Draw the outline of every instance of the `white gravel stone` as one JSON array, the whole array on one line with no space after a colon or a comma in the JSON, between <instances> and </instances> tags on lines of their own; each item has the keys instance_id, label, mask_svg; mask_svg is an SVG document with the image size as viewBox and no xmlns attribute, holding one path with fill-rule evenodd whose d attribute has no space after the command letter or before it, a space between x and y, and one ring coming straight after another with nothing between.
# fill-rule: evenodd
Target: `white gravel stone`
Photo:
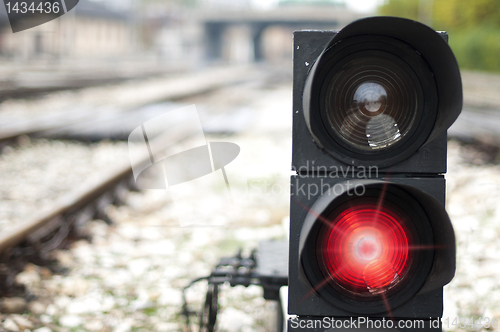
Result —
<instances>
[{"instance_id":1,"label":"white gravel stone","mask_svg":"<svg viewBox=\"0 0 500 332\"><path fill-rule=\"evenodd\" d=\"M57 141L37 140L26 146L15 147L11 153L5 154L0 154L0 200L0 231L6 231L14 225L31 217L38 211L52 204L59 197L91 180L93 176L97 176L107 169L111 169L129 161L127 143L123 142L117 143L103 142L87 146L83 144Z\"/></svg>"},{"instance_id":2,"label":"white gravel stone","mask_svg":"<svg viewBox=\"0 0 500 332\"><path fill-rule=\"evenodd\" d=\"M20 315L14 314L15 315L10 315L10 316L18 326L20 330L24 330L27 329L31 330L33 327L34 326L33 323L24 317Z\"/></svg>"},{"instance_id":3,"label":"white gravel stone","mask_svg":"<svg viewBox=\"0 0 500 332\"><path fill-rule=\"evenodd\" d=\"M78 316L74 315L66 315L59 318L59 324L64 327L73 328L78 326L82 324L83 322L82 318Z\"/></svg>"},{"instance_id":4,"label":"white gravel stone","mask_svg":"<svg viewBox=\"0 0 500 332\"><path fill-rule=\"evenodd\" d=\"M219 315L218 319L220 331L229 332L240 332L245 330L245 328L249 328L254 323L254 319L249 315L239 310L232 308L227 308L224 312Z\"/></svg>"},{"instance_id":5,"label":"white gravel stone","mask_svg":"<svg viewBox=\"0 0 500 332\"><path fill-rule=\"evenodd\" d=\"M167 305L171 306L180 307L182 304L182 293L179 289L163 288L165 289L161 289L161 294L157 300L158 305L163 306L167 306Z\"/></svg>"},{"instance_id":6,"label":"white gravel stone","mask_svg":"<svg viewBox=\"0 0 500 332\"><path fill-rule=\"evenodd\" d=\"M27 303L25 299L20 297L14 297L10 298L3 298L2 302L1 303L1 312L4 313L22 313L25 309L27 305Z\"/></svg>"},{"instance_id":7,"label":"white gravel stone","mask_svg":"<svg viewBox=\"0 0 500 332\"><path fill-rule=\"evenodd\" d=\"M500 167L496 165L471 165L467 160L463 158L461 153L465 148L452 140L449 144L449 150L447 182L447 208L456 233L457 245L457 268L455 277L451 283L445 287L445 313L443 317L451 320L462 317L466 318L477 317L500 318L500 290L498 286L500 255L500 246L497 240L500 235L500 229L497 216L500 211L498 200L500 196ZM459 328L455 326L451 330Z\"/></svg>"},{"instance_id":8,"label":"white gravel stone","mask_svg":"<svg viewBox=\"0 0 500 332\"><path fill-rule=\"evenodd\" d=\"M155 325L155 331L161 332L165 332L174 331L180 330L179 326L180 325L176 323L160 322Z\"/></svg>"},{"instance_id":9,"label":"white gravel stone","mask_svg":"<svg viewBox=\"0 0 500 332\"><path fill-rule=\"evenodd\" d=\"M4 322L2 324L3 328L4 328L8 331L16 332L21 330L20 329L19 326L16 324L14 320L10 318L6 318Z\"/></svg>"},{"instance_id":10,"label":"white gravel stone","mask_svg":"<svg viewBox=\"0 0 500 332\"><path fill-rule=\"evenodd\" d=\"M139 295L136 300L132 301L129 306L130 311L134 311L152 307L153 303L150 299L148 292L143 289L142 289L138 291Z\"/></svg>"},{"instance_id":11,"label":"white gravel stone","mask_svg":"<svg viewBox=\"0 0 500 332\"><path fill-rule=\"evenodd\" d=\"M135 259L128 262L127 265L128 268L133 277L138 277L142 275L151 268L151 263L150 259L142 258L140 259Z\"/></svg>"},{"instance_id":12,"label":"white gravel stone","mask_svg":"<svg viewBox=\"0 0 500 332\"><path fill-rule=\"evenodd\" d=\"M18 274L16 277L15 281L19 284L25 285L28 286L32 285L41 281L41 277L39 273L36 271L32 270L30 271L24 271Z\"/></svg>"},{"instance_id":13,"label":"white gravel stone","mask_svg":"<svg viewBox=\"0 0 500 332\"><path fill-rule=\"evenodd\" d=\"M40 328L39 328L35 330L32 331L34 332L52 332L52 330L50 328L46 327L42 327Z\"/></svg>"},{"instance_id":14,"label":"white gravel stone","mask_svg":"<svg viewBox=\"0 0 500 332\"><path fill-rule=\"evenodd\" d=\"M72 299L65 294L64 295L60 295L54 298L53 300L55 305L60 311L65 310L72 301L70 300Z\"/></svg>"},{"instance_id":15,"label":"white gravel stone","mask_svg":"<svg viewBox=\"0 0 500 332\"><path fill-rule=\"evenodd\" d=\"M41 322L57 324L74 330L107 331L173 331L182 329L180 312L181 291L192 279L207 275L222 256L233 255L240 246L247 251L256 247L259 240L288 237L289 180L291 121L282 121L290 118L290 86L259 94L258 102L245 102L258 115L252 127L236 137L209 137L207 139L236 142L242 147L240 175L249 181L248 193L239 184L234 186L234 192L240 192L245 199L236 201L234 207L210 217L210 221L218 223L221 227L180 227L177 217L179 211L193 214L194 218L204 218L202 211L215 211L214 206L220 203L221 194L206 195L195 186L183 188L188 193L186 202L172 204L172 196L164 191L152 190L127 193L124 206L108 208L111 217L118 222L111 227L100 221L91 221L89 229L94 238L92 243L82 240L54 255L61 265L70 269L65 276L55 275L44 280L30 272L17 277L35 294L45 291L52 302L40 317ZM500 274L500 241L500 207L497 202L500 195L500 167L495 165L473 165L464 159L461 146L452 140L449 144L449 156L447 180L447 207L456 232L457 244L457 270L455 279L445 289L445 318L478 316L489 317L500 317L500 290L497 286ZM273 312L262 297L262 289L256 286L231 288L223 285L220 295L219 327L221 331L267 331L266 324ZM91 158L87 147L42 142L15 149L10 156L24 156L19 160L9 157L18 165L22 161L30 165L29 158L56 150L53 145L68 153L69 158ZM206 290L206 283L199 283L187 292L187 299L193 309L201 308ZM17 199L38 194L45 182L40 182L26 193L16 190L8 193ZM64 175L52 190L57 193L73 182ZM229 95L225 89L210 102L217 107ZM103 142L102 152L122 147ZM26 170L26 176L33 179L41 174ZM50 162L42 158L40 163L51 169ZM121 152L110 152L110 158L116 159ZM77 166L75 171L81 176L87 174ZM70 166L61 162L54 170ZM252 97L253 89L248 87L248 98ZM0 173L5 165L0 158ZM99 162L104 158L100 152Z\"/></svg>"},{"instance_id":16,"label":"white gravel stone","mask_svg":"<svg viewBox=\"0 0 500 332\"><path fill-rule=\"evenodd\" d=\"M101 304L98 300L90 298L84 298L80 299L77 299L68 304L66 308L65 309L66 313L71 314L77 315L94 312L103 310L101 308Z\"/></svg>"},{"instance_id":17,"label":"white gravel stone","mask_svg":"<svg viewBox=\"0 0 500 332\"><path fill-rule=\"evenodd\" d=\"M132 327L132 324L129 322L123 322L117 325L117 326L113 328L113 332L126 332L131 331Z\"/></svg>"},{"instance_id":18,"label":"white gravel stone","mask_svg":"<svg viewBox=\"0 0 500 332\"><path fill-rule=\"evenodd\" d=\"M36 315L41 315L46 312L45 311L47 307L46 305L38 301L33 301L28 304L28 310L32 313Z\"/></svg>"},{"instance_id":19,"label":"white gravel stone","mask_svg":"<svg viewBox=\"0 0 500 332\"><path fill-rule=\"evenodd\" d=\"M92 320L85 322L83 327L88 331L99 331L103 330L104 325L103 325L102 321L96 320Z\"/></svg>"}]
</instances>

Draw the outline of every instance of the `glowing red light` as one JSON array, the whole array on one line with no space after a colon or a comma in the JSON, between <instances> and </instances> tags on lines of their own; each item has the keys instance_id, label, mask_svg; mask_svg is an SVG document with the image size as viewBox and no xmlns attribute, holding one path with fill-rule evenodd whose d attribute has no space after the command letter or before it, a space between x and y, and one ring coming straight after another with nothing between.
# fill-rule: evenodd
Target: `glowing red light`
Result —
<instances>
[{"instance_id":1,"label":"glowing red light","mask_svg":"<svg viewBox=\"0 0 500 332\"><path fill-rule=\"evenodd\" d=\"M409 265L410 257L410 238L403 224L401 215L387 207L380 207L374 202L349 207L341 213L334 217L321 242L320 248L326 271L333 280L346 289L359 293L379 293L384 291L396 284L403 278Z\"/></svg>"}]
</instances>

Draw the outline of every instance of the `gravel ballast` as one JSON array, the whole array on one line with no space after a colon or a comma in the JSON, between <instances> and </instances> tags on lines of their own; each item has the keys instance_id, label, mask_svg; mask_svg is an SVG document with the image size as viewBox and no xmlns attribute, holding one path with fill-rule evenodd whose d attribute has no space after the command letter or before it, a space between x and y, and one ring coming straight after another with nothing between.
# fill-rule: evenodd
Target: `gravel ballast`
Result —
<instances>
[{"instance_id":1,"label":"gravel ballast","mask_svg":"<svg viewBox=\"0 0 500 332\"><path fill-rule=\"evenodd\" d=\"M226 204L226 186L215 177L204 184L213 185L207 192L197 182L176 191L150 190L128 193L122 206L108 206L107 213L115 223L110 226L101 220L92 220L87 227L93 241L79 240L68 249L55 252L53 258L68 270L67 275L53 274L46 268L30 264L15 278L36 297L26 303L26 309L19 313L1 314L4 330L31 330L40 332L61 331L179 331L183 329L183 318L179 314L181 310L181 290L193 279L207 275L222 256L232 255L241 247L247 252L256 247L261 239L286 238L288 231L289 185L291 149L290 85L283 85L272 89L247 88L262 97L256 102L243 104L256 114L247 129L236 136L207 136L207 140L235 142L241 147L240 156L227 169L234 201L220 211L220 205ZM453 324L453 320L484 317L500 319L500 241L500 206L497 202L500 195L500 166L492 164L485 165L472 159L469 148L450 140L448 155L447 192L447 208L455 229L457 241L457 275L445 289L445 319L449 318L450 326L443 326L446 331L500 331L500 327L492 328L468 325L463 328ZM18 181L8 174L21 166L33 164L32 170L26 169L25 179L41 179L31 190L25 185L18 187L27 189L12 192L2 186L2 197L10 197L15 194L21 200L36 199L49 187L56 193L60 190L57 184L71 179L48 178L47 168L56 167L61 169L74 168L70 173L83 179L87 173L78 170L78 165L60 163L51 167L50 151L56 146L72 159L95 164L96 168L104 167L110 159L127 158L126 144L103 142L91 147L73 143L40 141L30 143L0 157L1 182L14 187ZM261 289L257 286L231 288L224 285L220 299L219 331L269 331L274 314L274 304L263 299ZM201 308L207 285L202 282L188 291L188 302L196 309ZM204 222L204 227L180 227L179 215ZM25 155L16 166L6 162L14 154ZM36 205L27 209L15 213L28 214L37 209ZM198 107L204 106L200 100Z\"/></svg>"}]
</instances>

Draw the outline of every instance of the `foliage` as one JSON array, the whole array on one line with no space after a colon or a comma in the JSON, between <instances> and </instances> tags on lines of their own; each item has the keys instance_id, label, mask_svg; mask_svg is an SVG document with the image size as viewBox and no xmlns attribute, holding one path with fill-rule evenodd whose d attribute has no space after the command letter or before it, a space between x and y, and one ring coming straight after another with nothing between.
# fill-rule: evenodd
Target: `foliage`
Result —
<instances>
[{"instance_id":1,"label":"foliage","mask_svg":"<svg viewBox=\"0 0 500 332\"><path fill-rule=\"evenodd\" d=\"M480 25L496 24L500 29L500 0L476 0L472 1L468 0L434 0L433 9L433 19L434 25L441 26L441 28L451 30L459 30L476 27Z\"/></svg>"},{"instance_id":2,"label":"foliage","mask_svg":"<svg viewBox=\"0 0 500 332\"><path fill-rule=\"evenodd\" d=\"M500 71L500 0L387 0L378 10L380 15L398 16L423 21L437 30L446 30L450 36L450 45L454 52L461 67L472 69L494 71Z\"/></svg>"},{"instance_id":3,"label":"foliage","mask_svg":"<svg viewBox=\"0 0 500 332\"><path fill-rule=\"evenodd\" d=\"M386 16L395 16L407 18L411 19L416 20L418 19L419 5L419 0L387 0L383 5L378 8L379 14Z\"/></svg>"},{"instance_id":4,"label":"foliage","mask_svg":"<svg viewBox=\"0 0 500 332\"><path fill-rule=\"evenodd\" d=\"M335 0L279 0L278 4L281 5L317 5L322 6L320 5L333 6L345 6L345 4L343 1Z\"/></svg>"},{"instance_id":5,"label":"foliage","mask_svg":"<svg viewBox=\"0 0 500 332\"><path fill-rule=\"evenodd\" d=\"M479 26L450 33L450 37L449 42L461 67L463 68L490 71L500 71L500 29L495 26L488 26L482 25Z\"/></svg>"}]
</instances>

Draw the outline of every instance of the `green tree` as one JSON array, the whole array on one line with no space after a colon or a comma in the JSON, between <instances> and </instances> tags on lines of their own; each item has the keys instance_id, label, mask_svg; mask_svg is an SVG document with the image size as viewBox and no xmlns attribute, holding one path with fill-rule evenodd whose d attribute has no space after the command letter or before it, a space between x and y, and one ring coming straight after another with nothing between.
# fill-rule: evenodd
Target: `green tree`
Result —
<instances>
[{"instance_id":1,"label":"green tree","mask_svg":"<svg viewBox=\"0 0 500 332\"><path fill-rule=\"evenodd\" d=\"M434 0L433 9L433 17L434 27L440 29L446 29L451 31L477 27L478 26L495 24L500 27L500 0L476 0L472 1L468 0Z\"/></svg>"},{"instance_id":2,"label":"green tree","mask_svg":"<svg viewBox=\"0 0 500 332\"><path fill-rule=\"evenodd\" d=\"M378 8L378 14L386 16L395 16L407 18L417 20L419 15L419 0L387 0L383 5Z\"/></svg>"},{"instance_id":3,"label":"green tree","mask_svg":"<svg viewBox=\"0 0 500 332\"><path fill-rule=\"evenodd\" d=\"M450 45L454 52L461 68L494 71L500 71L500 0L387 0L378 10L379 14L384 15L404 17L416 20L420 20L438 30L444 30L448 32Z\"/></svg>"}]
</instances>

